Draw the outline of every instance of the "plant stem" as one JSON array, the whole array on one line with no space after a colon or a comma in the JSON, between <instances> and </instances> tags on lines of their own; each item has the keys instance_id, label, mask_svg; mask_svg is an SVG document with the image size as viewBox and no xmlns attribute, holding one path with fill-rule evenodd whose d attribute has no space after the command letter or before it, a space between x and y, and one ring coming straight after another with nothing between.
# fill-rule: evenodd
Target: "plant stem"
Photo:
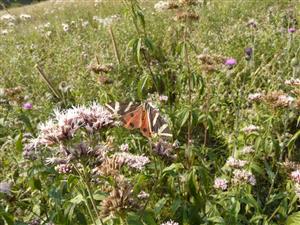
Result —
<instances>
[{"instance_id":1,"label":"plant stem","mask_svg":"<svg viewBox=\"0 0 300 225\"><path fill-rule=\"evenodd\" d=\"M120 64L120 57L116 42L114 34L111 26L109 26L109 31L111 38L112 42L115 55L116 59L117 59L117 63Z\"/></svg>"}]
</instances>

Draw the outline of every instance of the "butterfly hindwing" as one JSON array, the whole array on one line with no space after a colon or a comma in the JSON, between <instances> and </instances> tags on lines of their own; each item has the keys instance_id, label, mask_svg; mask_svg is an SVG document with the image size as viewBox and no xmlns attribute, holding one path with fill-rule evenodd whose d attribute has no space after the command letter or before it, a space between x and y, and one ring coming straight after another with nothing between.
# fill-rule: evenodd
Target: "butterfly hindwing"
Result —
<instances>
[{"instance_id":1,"label":"butterfly hindwing","mask_svg":"<svg viewBox=\"0 0 300 225\"><path fill-rule=\"evenodd\" d=\"M141 104L131 102L127 103L128 104L124 103L115 102L115 103L106 104L107 109L111 112L111 113L120 115L122 116L137 109L140 105Z\"/></svg>"},{"instance_id":2,"label":"butterfly hindwing","mask_svg":"<svg viewBox=\"0 0 300 225\"><path fill-rule=\"evenodd\" d=\"M163 137L172 137L172 135L168 126L168 124L159 113L157 109L156 109L150 105L148 105L147 107L149 122L150 120L150 125L152 133L155 133Z\"/></svg>"}]
</instances>

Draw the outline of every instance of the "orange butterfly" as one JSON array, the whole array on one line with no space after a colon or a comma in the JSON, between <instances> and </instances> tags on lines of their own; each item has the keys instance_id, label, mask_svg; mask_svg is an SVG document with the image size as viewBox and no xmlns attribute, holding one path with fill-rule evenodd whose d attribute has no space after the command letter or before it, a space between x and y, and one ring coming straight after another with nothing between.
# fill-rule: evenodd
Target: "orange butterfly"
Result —
<instances>
[{"instance_id":1,"label":"orange butterfly","mask_svg":"<svg viewBox=\"0 0 300 225\"><path fill-rule=\"evenodd\" d=\"M125 128L130 129L140 129L140 131L144 136L149 138L156 134L164 138L172 137L170 130L166 122L160 115L157 109L156 109L149 103L145 103L139 104L130 102L129 104L121 104L117 102L113 104L106 104L106 106L112 113L120 115Z\"/></svg>"}]
</instances>

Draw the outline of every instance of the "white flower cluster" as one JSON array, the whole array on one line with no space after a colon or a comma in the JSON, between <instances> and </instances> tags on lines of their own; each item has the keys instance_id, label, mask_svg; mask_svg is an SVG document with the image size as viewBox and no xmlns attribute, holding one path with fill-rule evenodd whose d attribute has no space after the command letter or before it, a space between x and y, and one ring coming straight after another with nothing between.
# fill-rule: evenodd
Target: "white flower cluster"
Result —
<instances>
[{"instance_id":1,"label":"white flower cluster","mask_svg":"<svg viewBox=\"0 0 300 225\"><path fill-rule=\"evenodd\" d=\"M166 222L161 224L162 225L178 225L180 224L172 220L170 220Z\"/></svg>"},{"instance_id":2,"label":"white flower cluster","mask_svg":"<svg viewBox=\"0 0 300 225\"><path fill-rule=\"evenodd\" d=\"M114 22L120 19L120 16L118 15L113 15L105 18L101 18L97 16L93 16L93 20L97 22L101 25L105 27L110 25Z\"/></svg>"},{"instance_id":3,"label":"white flower cluster","mask_svg":"<svg viewBox=\"0 0 300 225\"><path fill-rule=\"evenodd\" d=\"M150 195L150 194L144 191L142 191L136 196L140 199L143 200L144 199L148 199Z\"/></svg>"},{"instance_id":4,"label":"white flower cluster","mask_svg":"<svg viewBox=\"0 0 300 225\"><path fill-rule=\"evenodd\" d=\"M12 30L4 29L0 31L1 35L6 35L10 33L11 31Z\"/></svg>"},{"instance_id":5,"label":"white flower cluster","mask_svg":"<svg viewBox=\"0 0 300 225\"><path fill-rule=\"evenodd\" d=\"M120 151L124 152L128 152L129 148L129 146L126 142L125 144L120 145L119 150L120 148Z\"/></svg>"},{"instance_id":6,"label":"white flower cluster","mask_svg":"<svg viewBox=\"0 0 300 225\"><path fill-rule=\"evenodd\" d=\"M241 149L241 153L244 154L248 154L256 152L255 151L253 148L253 146L245 146L245 147Z\"/></svg>"},{"instance_id":7,"label":"white flower cluster","mask_svg":"<svg viewBox=\"0 0 300 225\"><path fill-rule=\"evenodd\" d=\"M261 128L252 124L248 126L247 126L242 129L242 131L248 134L253 132L261 130L259 129Z\"/></svg>"},{"instance_id":8,"label":"white flower cluster","mask_svg":"<svg viewBox=\"0 0 300 225\"><path fill-rule=\"evenodd\" d=\"M154 9L159 12L166 11L164 10L170 9L170 8L172 4L171 2L167 1L160 1L158 2L154 5Z\"/></svg>"},{"instance_id":9,"label":"white flower cluster","mask_svg":"<svg viewBox=\"0 0 300 225\"><path fill-rule=\"evenodd\" d=\"M7 182L0 182L0 193L2 193L9 194L11 190L11 184Z\"/></svg>"},{"instance_id":10,"label":"white flower cluster","mask_svg":"<svg viewBox=\"0 0 300 225\"><path fill-rule=\"evenodd\" d=\"M69 25L66 23L62 23L62 27L64 32L68 32L69 30Z\"/></svg>"},{"instance_id":11,"label":"white flower cluster","mask_svg":"<svg viewBox=\"0 0 300 225\"><path fill-rule=\"evenodd\" d=\"M25 20L23 21L30 20L32 18L31 15L27 14L20 14L19 16L21 20Z\"/></svg>"},{"instance_id":12,"label":"white flower cluster","mask_svg":"<svg viewBox=\"0 0 300 225\"><path fill-rule=\"evenodd\" d=\"M243 169L242 170L238 169L237 169L233 171L234 176L232 180L232 182L236 184L240 184L247 183L251 185L255 185L256 184L256 180L253 174L250 172Z\"/></svg>"},{"instance_id":13,"label":"white flower cluster","mask_svg":"<svg viewBox=\"0 0 300 225\"><path fill-rule=\"evenodd\" d=\"M55 165L55 169L58 173L65 174L69 173L73 170L72 169L71 165L67 164L60 164L56 166Z\"/></svg>"},{"instance_id":14,"label":"white flower cluster","mask_svg":"<svg viewBox=\"0 0 300 225\"><path fill-rule=\"evenodd\" d=\"M150 162L149 158L145 156L141 156L130 154L132 153L123 152L119 152L114 154L118 162L119 160L120 164L124 164L123 163L125 164L132 168L138 169L139 170L143 169L144 166Z\"/></svg>"},{"instance_id":15,"label":"white flower cluster","mask_svg":"<svg viewBox=\"0 0 300 225\"><path fill-rule=\"evenodd\" d=\"M216 189L220 189L224 191L225 190L228 188L228 181L226 179L220 178L216 178L214 182L214 188Z\"/></svg>"},{"instance_id":16,"label":"white flower cluster","mask_svg":"<svg viewBox=\"0 0 300 225\"><path fill-rule=\"evenodd\" d=\"M243 168L248 162L248 161L236 159L235 158L231 156L232 157L229 157L226 163L229 167L236 168Z\"/></svg>"},{"instance_id":17,"label":"white flower cluster","mask_svg":"<svg viewBox=\"0 0 300 225\"><path fill-rule=\"evenodd\" d=\"M5 14L1 16L0 19L2 21L8 22L12 22L16 20L15 16L14 16L10 14Z\"/></svg>"}]
</instances>

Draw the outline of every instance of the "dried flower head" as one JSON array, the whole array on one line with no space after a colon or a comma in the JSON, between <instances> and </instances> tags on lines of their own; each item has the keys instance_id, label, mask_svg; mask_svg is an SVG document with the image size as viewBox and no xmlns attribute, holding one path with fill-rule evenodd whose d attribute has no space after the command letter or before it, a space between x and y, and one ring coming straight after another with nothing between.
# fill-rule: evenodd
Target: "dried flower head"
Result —
<instances>
[{"instance_id":1,"label":"dried flower head","mask_svg":"<svg viewBox=\"0 0 300 225\"><path fill-rule=\"evenodd\" d=\"M226 179L220 178L216 178L214 182L214 188L217 189L223 190L223 191L227 189L228 187L228 181Z\"/></svg>"},{"instance_id":2,"label":"dried flower head","mask_svg":"<svg viewBox=\"0 0 300 225\"><path fill-rule=\"evenodd\" d=\"M233 183L236 184L245 184L245 183L249 184L253 186L256 184L256 180L253 174L250 172L243 169L237 169L233 171L234 176L232 180Z\"/></svg>"},{"instance_id":3,"label":"dried flower head","mask_svg":"<svg viewBox=\"0 0 300 225\"><path fill-rule=\"evenodd\" d=\"M201 66L201 68L204 72L208 72L208 73L217 71L221 70L222 65L223 65L226 60L226 57L220 55L206 54L201 54L197 56L197 58L200 62Z\"/></svg>"},{"instance_id":4,"label":"dried flower head","mask_svg":"<svg viewBox=\"0 0 300 225\"><path fill-rule=\"evenodd\" d=\"M134 209L138 208L138 205L133 197L132 193L133 193L132 185L128 182L123 179L119 179L118 183L111 192L108 197L104 199L101 203L101 213L103 217L106 217L110 215L116 215L122 213L126 210L130 209Z\"/></svg>"},{"instance_id":5,"label":"dried flower head","mask_svg":"<svg viewBox=\"0 0 300 225\"><path fill-rule=\"evenodd\" d=\"M287 169L290 170L300 170L300 164L299 162L295 162L287 160L286 161L281 164Z\"/></svg>"},{"instance_id":6,"label":"dried flower head","mask_svg":"<svg viewBox=\"0 0 300 225\"><path fill-rule=\"evenodd\" d=\"M159 141L153 144L152 148L154 152L163 158L167 160L173 160L177 157L173 154L175 147L170 143L163 140L159 140Z\"/></svg>"},{"instance_id":7,"label":"dried flower head","mask_svg":"<svg viewBox=\"0 0 300 225\"><path fill-rule=\"evenodd\" d=\"M89 70L94 72L95 73L109 73L114 68L112 64L102 64L104 65L95 64L91 63L88 67Z\"/></svg>"},{"instance_id":8,"label":"dried flower head","mask_svg":"<svg viewBox=\"0 0 300 225\"><path fill-rule=\"evenodd\" d=\"M179 0L179 4L182 5L188 5L186 6L196 5L200 3L200 1L198 0Z\"/></svg>"},{"instance_id":9,"label":"dried flower head","mask_svg":"<svg viewBox=\"0 0 300 225\"><path fill-rule=\"evenodd\" d=\"M247 26L251 28L255 28L253 29L257 28L257 21L254 19L249 19L248 23L247 21Z\"/></svg>"},{"instance_id":10,"label":"dried flower head","mask_svg":"<svg viewBox=\"0 0 300 225\"><path fill-rule=\"evenodd\" d=\"M161 1L157 2L154 6L154 9L159 12L165 11L165 10L178 8L178 5L172 2L168 1Z\"/></svg>"},{"instance_id":11,"label":"dried flower head","mask_svg":"<svg viewBox=\"0 0 300 225\"><path fill-rule=\"evenodd\" d=\"M248 95L248 100L251 101L259 101L263 100L264 96L264 94L259 92L255 93L252 93Z\"/></svg>"},{"instance_id":12,"label":"dried flower head","mask_svg":"<svg viewBox=\"0 0 300 225\"><path fill-rule=\"evenodd\" d=\"M195 14L197 13L185 12L177 12L175 17L174 18L175 21L198 21L199 19L199 15Z\"/></svg>"},{"instance_id":13,"label":"dried flower head","mask_svg":"<svg viewBox=\"0 0 300 225\"><path fill-rule=\"evenodd\" d=\"M268 93L264 98L266 102L270 105L275 108L284 108L293 106L293 104L295 101L296 100L292 97L286 94L281 91L273 91L275 92Z\"/></svg>"},{"instance_id":14,"label":"dried flower head","mask_svg":"<svg viewBox=\"0 0 300 225\"><path fill-rule=\"evenodd\" d=\"M296 79L292 78L293 79L287 80L286 79L285 84L288 85L297 87L300 86L300 79Z\"/></svg>"}]
</instances>

